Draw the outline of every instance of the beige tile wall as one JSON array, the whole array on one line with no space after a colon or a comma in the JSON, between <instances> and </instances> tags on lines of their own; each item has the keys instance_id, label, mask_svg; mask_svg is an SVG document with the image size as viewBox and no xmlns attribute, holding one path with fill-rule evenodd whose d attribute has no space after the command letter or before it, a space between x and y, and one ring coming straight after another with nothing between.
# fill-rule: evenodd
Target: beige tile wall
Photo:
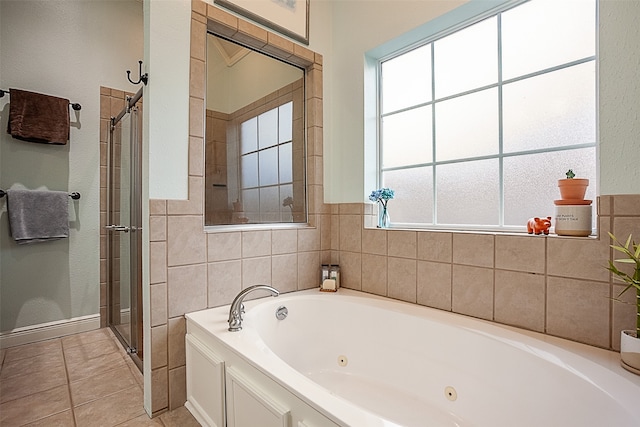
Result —
<instances>
[{"instance_id":1,"label":"beige tile wall","mask_svg":"<svg viewBox=\"0 0 640 427\"><path fill-rule=\"evenodd\" d=\"M640 195L618 195L599 197L598 237L594 238L429 231L410 231L363 228L359 224L375 225L374 204L342 205L332 211L332 240L338 244L334 258L341 264L342 286L549 334L604 348L619 350L619 330L634 326L635 306L614 301L623 287L612 279L605 268L612 254L607 232L611 231L623 241L630 234L640 237ZM624 294L623 300L632 303L634 294Z\"/></svg>"},{"instance_id":2,"label":"beige tile wall","mask_svg":"<svg viewBox=\"0 0 640 427\"><path fill-rule=\"evenodd\" d=\"M330 241L320 236L329 234L330 210L322 201L322 114L313 112L322 108L322 58L307 49L261 29L219 9L198 0L193 0L192 21L190 102L189 199L185 201L150 200L150 257L151 355L152 409L153 415L183 405L186 399L185 356L184 341L186 329L184 313L229 304L240 290L254 284L271 283L284 292L319 286L319 265L330 257ZM223 229L204 230L204 158L205 120L204 85L205 35L207 28L231 38L239 39L255 47L275 52L302 66L307 70L306 91L308 109L307 132L309 226L285 229L256 229L244 231Z\"/></svg>"},{"instance_id":3,"label":"beige tile wall","mask_svg":"<svg viewBox=\"0 0 640 427\"><path fill-rule=\"evenodd\" d=\"M285 292L318 286L320 265L329 261L340 264L342 286L559 336L605 348L619 348L618 330L634 325L633 307L611 301L622 287L613 283L604 268L611 253L607 239L392 230L369 228L375 225L374 207L371 203L331 205L323 204L322 174L322 58L312 52L198 0L193 0L191 55L192 70L203 70L206 28L257 46L289 55L308 69L307 81L308 129L308 173L310 213L310 228L204 232L203 220L204 86L202 72L192 72L190 113L189 201L150 200L151 339L153 351L151 355L152 412L156 414L183 404L185 400L184 312L228 304L241 288L268 281ZM619 236L640 235L640 195L601 196L599 224L600 236L611 230Z\"/></svg>"}]
</instances>

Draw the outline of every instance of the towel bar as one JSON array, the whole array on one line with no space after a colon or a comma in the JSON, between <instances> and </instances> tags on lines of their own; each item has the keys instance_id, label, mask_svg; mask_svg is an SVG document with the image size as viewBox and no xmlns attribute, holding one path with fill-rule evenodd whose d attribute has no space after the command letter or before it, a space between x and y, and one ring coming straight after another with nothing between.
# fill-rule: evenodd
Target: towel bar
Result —
<instances>
[{"instance_id":1,"label":"towel bar","mask_svg":"<svg viewBox=\"0 0 640 427\"><path fill-rule=\"evenodd\" d=\"M69 103L69 104L75 112L76 111L80 111L82 107L81 104L77 103ZM0 89L0 98L4 97L5 94L9 95L10 93L9 91Z\"/></svg>"},{"instance_id":2,"label":"towel bar","mask_svg":"<svg viewBox=\"0 0 640 427\"><path fill-rule=\"evenodd\" d=\"M81 198L81 196L79 192L72 192L67 195L73 199L73 200L77 200ZM0 189L0 198L4 197L7 194L5 190Z\"/></svg>"}]
</instances>

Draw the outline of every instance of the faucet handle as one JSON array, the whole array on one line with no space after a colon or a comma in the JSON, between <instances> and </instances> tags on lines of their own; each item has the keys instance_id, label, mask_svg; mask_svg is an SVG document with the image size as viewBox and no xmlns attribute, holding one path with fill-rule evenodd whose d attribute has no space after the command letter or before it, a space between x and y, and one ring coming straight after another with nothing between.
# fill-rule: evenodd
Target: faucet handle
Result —
<instances>
[{"instance_id":1,"label":"faucet handle","mask_svg":"<svg viewBox=\"0 0 640 427\"><path fill-rule=\"evenodd\" d=\"M237 331L242 329L242 314L239 312L234 310L230 315L228 322L229 324L229 331Z\"/></svg>"},{"instance_id":2,"label":"faucet handle","mask_svg":"<svg viewBox=\"0 0 640 427\"><path fill-rule=\"evenodd\" d=\"M228 319L229 326L228 330L232 332L238 331L242 329L241 325L245 311L243 300L247 294L255 290L267 290L274 296L278 296L280 292L276 289L268 285L253 285L243 290L236 296L231 304Z\"/></svg>"}]
</instances>

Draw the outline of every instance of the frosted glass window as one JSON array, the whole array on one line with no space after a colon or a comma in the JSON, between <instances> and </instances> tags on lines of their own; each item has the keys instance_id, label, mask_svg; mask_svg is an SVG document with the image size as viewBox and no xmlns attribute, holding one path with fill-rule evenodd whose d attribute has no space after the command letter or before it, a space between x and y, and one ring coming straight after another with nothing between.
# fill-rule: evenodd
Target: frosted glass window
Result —
<instances>
[{"instance_id":1,"label":"frosted glass window","mask_svg":"<svg viewBox=\"0 0 640 427\"><path fill-rule=\"evenodd\" d=\"M587 198L595 199L597 165L596 160L597 135L596 130L597 91L596 70L596 0L565 1L532 0L524 2L505 2L487 16L453 23L451 28L432 27L432 37L398 50L398 55L380 59L378 98L379 162L378 185L395 189L396 197L391 203L391 225L429 225L435 227L458 227L466 229L526 230L526 220L533 216L553 216L553 200L558 199L557 182L569 168L592 180Z\"/></svg>"},{"instance_id":2,"label":"frosted glass window","mask_svg":"<svg viewBox=\"0 0 640 427\"><path fill-rule=\"evenodd\" d=\"M258 128L260 137L258 143L258 148L261 149L273 146L278 143L278 109L273 109L258 116Z\"/></svg>"},{"instance_id":3,"label":"frosted glass window","mask_svg":"<svg viewBox=\"0 0 640 427\"><path fill-rule=\"evenodd\" d=\"M262 215L261 220L265 222L280 221L280 207L281 203L279 200L279 189L276 185L272 187L260 187L260 211Z\"/></svg>"},{"instance_id":4,"label":"frosted glass window","mask_svg":"<svg viewBox=\"0 0 640 427\"><path fill-rule=\"evenodd\" d=\"M258 157L257 153L254 153L243 156L241 159L241 166L242 188L254 187L258 186Z\"/></svg>"},{"instance_id":5,"label":"frosted glass window","mask_svg":"<svg viewBox=\"0 0 640 427\"><path fill-rule=\"evenodd\" d=\"M566 1L548 0L539 0L526 3L502 14L503 79L508 79L594 55L594 51L596 32L595 19L596 7L595 0Z\"/></svg>"},{"instance_id":6,"label":"frosted glass window","mask_svg":"<svg viewBox=\"0 0 640 427\"><path fill-rule=\"evenodd\" d=\"M259 193L258 189L254 188L255 189L243 190L242 193L242 200L244 212L245 216L249 218L253 222L259 222Z\"/></svg>"},{"instance_id":7,"label":"frosted glass window","mask_svg":"<svg viewBox=\"0 0 640 427\"><path fill-rule=\"evenodd\" d=\"M429 44L382 63L381 72L383 99L383 113L387 113L411 106L420 104L431 100L432 94L431 75L432 71L431 62L431 45Z\"/></svg>"},{"instance_id":8,"label":"frosted glass window","mask_svg":"<svg viewBox=\"0 0 640 427\"><path fill-rule=\"evenodd\" d=\"M387 116L382 119L382 130L385 143L383 148L382 159L383 167L402 166L417 163L424 163L432 161L432 106L427 106Z\"/></svg>"},{"instance_id":9,"label":"frosted glass window","mask_svg":"<svg viewBox=\"0 0 640 427\"><path fill-rule=\"evenodd\" d=\"M292 140L293 128L293 102L288 102L278 108L278 143L284 143L288 142Z\"/></svg>"},{"instance_id":10,"label":"frosted glass window","mask_svg":"<svg viewBox=\"0 0 640 427\"><path fill-rule=\"evenodd\" d=\"M383 182L383 187L393 188L396 193L396 197L389 202L388 206L393 214L389 219L394 223L433 223L433 178L432 167L421 167L404 170L389 171L384 173L382 178Z\"/></svg>"},{"instance_id":11,"label":"frosted glass window","mask_svg":"<svg viewBox=\"0 0 640 427\"><path fill-rule=\"evenodd\" d=\"M595 142L596 134L595 123L596 105L595 84L595 62L582 64L505 85L503 90L504 152L513 152Z\"/></svg>"},{"instance_id":12,"label":"frosted glass window","mask_svg":"<svg viewBox=\"0 0 640 427\"><path fill-rule=\"evenodd\" d=\"M293 182L292 159L292 143L287 143L279 146L279 161L278 165L279 181L281 183Z\"/></svg>"},{"instance_id":13,"label":"frosted glass window","mask_svg":"<svg viewBox=\"0 0 640 427\"><path fill-rule=\"evenodd\" d=\"M257 122L257 118L253 118L246 121L241 124L241 154L245 154L257 150L257 138L258 133Z\"/></svg>"},{"instance_id":14,"label":"frosted glass window","mask_svg":"<svg viewBox=\"0 0 640 427\"><path fill-rule=\"evenodd\" d=\"M439 103L436 106L436 160L440 161L467 158L498 153L499 145L498 108L498 94L497 89L493 88Z\"/></svg>"},{"instance_id":15,"label":"frosted glass window","mask_svg":"<svg viewBox=\"0 0 640 427\"><path fill-rule=\"evenodd\" d=\"M434 42L434 69L435 91L436 98L440 98L498 82L498 53L497 22L496 17L485 20Z\"/></svg>"},{"instance_id":16,"label":"frosted glass window","mask_svg":"<svg viewBox=\"0 0 640 427\"><path fill-rule=\"evenodd\" d=\"M278 159L278 147L273 147L268 149L259 151L258 155L259 161L259 185L262 186L273 185L278 183L278 168L274 168L273 165L277 165Z\"/></svg>"},{"instance_id":17,"label":"frosted glass window","mask_svg":"<svg viewBox=\"0 0 640 427\"><path fill-rule=\"evenodd\" d=\"M437 207L437 219L439 224L462 225L499 225L499 204L500 184L498 164L498 159L484 160L443 165L436 168Z\"/></svg>"},{"instance_id":18,"label":"frosted glass window","mask_svg":"<svg viewBox=\"0 0 640 427\"><path fill-rule=\"evenodd\" d=\"M525 226L528 219L535 216L540 217L554 216L555 209L554 200L560 199L560 195L557 185L557 179L565 178L565 172L570 168L581 178L586 178L591 181L584 199L595 201L596 175L596 155L595 146L590 148L508 157L504 159L504 194L505 202L504 221L506 226Z\"/></svg>"}]
</instances>

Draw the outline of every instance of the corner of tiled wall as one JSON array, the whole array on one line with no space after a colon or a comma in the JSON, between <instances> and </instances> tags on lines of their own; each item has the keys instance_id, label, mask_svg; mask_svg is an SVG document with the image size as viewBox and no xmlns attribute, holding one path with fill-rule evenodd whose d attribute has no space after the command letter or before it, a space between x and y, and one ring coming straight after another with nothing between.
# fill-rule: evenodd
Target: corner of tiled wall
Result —
<instances>
[{"instance_id":1,"label":"corner of tiled wall","mask_svg":"<svg viewBox=\"0 0 640 427\"><path fill-rule=\"evenodd\" d=\"M331 256L331 243L328 235L331 224L330 207L323 202L322 177L322 57L278 36L264 38L273 51L289 55L308 70L307 104L312 103L307 121L308 149L309 227L244 231L230 230L204 231L204 206L205 52L207 27L222 31L230 38L239 32L246 42L265 31L222 10L199 0L193 0L191 27L189 159L189 198L184 201L150 200L151 355L144 355L151 358L151 410L154 415L183 405L186 399L185 344L186 323L184 313L229 304L240 290L254 284L271 283L284 293L319 286L319 265Z\"/></svg>"},{"instance_id":2,"label":"corner of tiled wall","mask_svg":"<svg viewBox=\"0 0 640 427\"><path fill-rule=\"evenodd\" d=\"M624 242L631 233L634 237L635 242L640 241L640 195L616 195L611 197L609 207L611 215L611 225L612 233L620 240ZM620 299L625 303L616 301L612 303L611 323L612 329L612 345L615 350L619 350L620 346L620 331L624 329L633 329L635 324L636 311L635 306L635 296L633 291L625 293ZM612 297L617 298L625 287L619 281L612 280ZM620 257L612 250L612 258Z\"/></svg>"}]
</instances>

